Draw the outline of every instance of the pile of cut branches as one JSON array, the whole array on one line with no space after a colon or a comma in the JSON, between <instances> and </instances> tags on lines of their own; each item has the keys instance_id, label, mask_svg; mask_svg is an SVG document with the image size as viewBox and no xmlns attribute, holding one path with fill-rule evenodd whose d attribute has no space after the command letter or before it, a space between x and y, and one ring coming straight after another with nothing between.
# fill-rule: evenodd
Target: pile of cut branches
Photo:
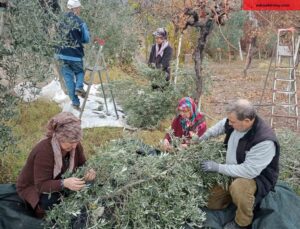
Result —
<instances>
[{"instance_id":1,"label":"pile of cut branches","mask_svg":"<svg viewBox=\"0 0 300 229\"><path fill-rule=\"evenodd\" d=\"M141 156L136 153L136 149L150 150L143 143L137 140L128 139L114 141L106 147L100 149L98 154L83 168L74 175L81 177L86 169L91 167L97 170L98 175L94 184L83 190L72 194L50 212L48 214L47 220L49 224L55 221L55 228L69 228L75 218L80 216L83 211L87 213L87 227L102 228L178 228L187 225L197 228L201 227L205 219L205 213L200 209L205 205L209 188L217 183L227 185L228 177L216 174L204 174L199 167L200 160L213 159L223 163L224 152L220 143L212 142L194 146L186 150L171 154L162 154L158 156Z\"/></svg>"},{"instance_id":2,"label":"pile of cut branches","mask_svg":"<svg viewBox=\"0 0 300 229\"><path fill-rule=\"evenodd\" d=\"M98 153L90 160L87 165L76 172L75 176L82 177L85 171L90 168L94 168L97 172L95 183L81 191L71 194L52 210L48 214L46 226L51 226L55 228L69 228L76 220L84 215L86 227L91 228L186 228L201 228L205 220L205 214L202 210L206 203L210 188L218 183L227 189L230 181L228 177L214 173L205 173L200 170L199 162L203 160L214 160L223 164L225 160L225 152L221 142L211 141L203 142L197 145L193 145L187 149L168 154L163 153L159 156L142 156L135 151L150 151L151 147L145 145L140 141L127 138L120 140L116 140L99 149ZM299 162L300 142L299 136L289 132L283 132L278 134L281 146L280 169L280 179L285 181L299 191L300 183Z\"/></svg>"}]
</instances>

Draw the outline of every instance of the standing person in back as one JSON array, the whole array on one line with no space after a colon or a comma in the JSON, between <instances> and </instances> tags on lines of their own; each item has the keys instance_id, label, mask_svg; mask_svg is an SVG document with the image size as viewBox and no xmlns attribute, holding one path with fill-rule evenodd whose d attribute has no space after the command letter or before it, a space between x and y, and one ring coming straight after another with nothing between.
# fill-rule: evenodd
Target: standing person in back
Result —
<instances>
[{"instance_id":1,"label":"standing person in back","mask_svg":"<svg viewBox=\"0 0 300 229\"><path fill-rule=\"evenodd\" d=\"M83 88L84 74L83 64L84 50L83 44L89 43L90 39L88 28L85 22L79 17L81 10L81 4L79 0L68 0L67 7L69 11L65 14L62 21L60 22L58 30L62 41L62 46L58 47L56 56L60 61L60 71L64 78L65 83L70 99L71 99L73 108L80 110L80 101L78 96L85 97L86 93Z\"/></svg>"},{"instance_id":2,"label":"standing person in back","mask_svg":"<svg viewBox=\"0 0 300 229\"><path fill-rule=\"evenodd\" d=\"M170 73L170 62L172 57L172 53L173 51L167 39L167 31L163 28L158 28L153 34L155 38L155 44L152 46L148 63L150 67L161 69L165 74L165 78L164 80L168 82L171 78Z\"/></svg>"}]
</instances>

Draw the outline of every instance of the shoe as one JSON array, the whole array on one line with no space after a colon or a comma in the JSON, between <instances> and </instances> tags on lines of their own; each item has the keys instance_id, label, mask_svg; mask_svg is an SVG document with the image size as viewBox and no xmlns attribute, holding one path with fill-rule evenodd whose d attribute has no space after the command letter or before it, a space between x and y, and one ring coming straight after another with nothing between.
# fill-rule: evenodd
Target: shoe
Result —
<instances>
[{"instance_id":1,"label":"shoe","mask_svg":"<svg viewBox=\"0 0 300 229\"><path fill-rule=\"evenodd\" d=\"M239 226L234 220L228 223L224 226L224 229L246 229L249 227L243 227Z\"/></svg>"},{"instance_id":2,"label":"shoe","mask_svg":"<svg viewBox=\"0 0 300 229\"><path fill-rule=\"evenodd\" d=\"M86 97L86 91L83 89L76 89L75 92L76 95L81 97L84 98Z\"/></svg>"},{"instance_id":3,"label":"shoe","mask_svg":"<svg viewBox=\"0 0 300 229\"><path fill-rule=\"evenodd\" d=\"M80 105L76 105L72 104L72 107L76 110L81 111Z\"/></svg>"}]
</instances>

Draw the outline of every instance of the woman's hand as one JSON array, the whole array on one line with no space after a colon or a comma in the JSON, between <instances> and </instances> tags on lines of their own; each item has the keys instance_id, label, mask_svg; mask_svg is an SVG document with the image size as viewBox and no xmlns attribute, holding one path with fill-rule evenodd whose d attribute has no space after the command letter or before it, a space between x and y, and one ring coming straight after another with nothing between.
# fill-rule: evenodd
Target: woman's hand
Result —
<instances>
[{"instance_id":1,"label":"woman's hand","mask_svg":"<svg viewBox=\"0 0 300 229\"><path fill-rule=\"evenodd\" d=\"M167 139L164 139L163 147L165 151L169 151L172 150L172 147L170 143Z\"/></svg>"},{"instance_id":2,"label":"woman's hand","mask_svg":"<svg viewBox=\"0 0 300 229\"><path fill-rule=\"evenodd\" d=\"M194 144L198 143L199 141L199 136L194 132L190 131L189 133L191 137L191 143Z\"/></svg>"},{"instance_id":3,"label":"woman's hand","mask_svg":"<svg viewBox=\"0 0 300 229\"><path fill-rule=\"evenodd\" d=\"M180 147L181 149L185 149L188 148L188 144L181 144Z\"/></svg>"},{"instance_id":4,"label":"woman's hand","mask_svg":"<svg viewBox=\"0 0 300 229\"><path fill-rule=\"evenodd\" d=\"M74 177L70 177L72 178L67 178L63 180L63 186L68 189L74 191L78 191L85 187L85 181L82 179Z\"/></svg>"},{"instance_id":5,"label":"woman's hand","mask_svg":"<svg viewBox=\"0 0 300 229\"><path fill-rule=\"evenodd\" d=\"M87 181L93 181L96 177L96 173L94 169L89 169L86 173L84 177L84 180Z\"/></svg>"}]
</instances>

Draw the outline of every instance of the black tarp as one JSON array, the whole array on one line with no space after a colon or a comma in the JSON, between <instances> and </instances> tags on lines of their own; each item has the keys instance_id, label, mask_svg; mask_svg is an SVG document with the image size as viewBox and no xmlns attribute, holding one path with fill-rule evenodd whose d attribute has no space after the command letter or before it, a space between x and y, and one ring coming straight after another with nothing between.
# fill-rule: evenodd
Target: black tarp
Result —
<instances>
[{"instance_id":1,"label":"black tarp","mask_svg":"<svg viewBox=\"0 0 300 229\"><path fill-rule=\"evenodd\" d=\"M39 229L43 228L42 224L42 220L35 218L33 214L31 207L24 203L23 199L20 199L16 191L16 188L14 184L0 184L0 229Z\"/></svg>"},{"instance_id":2,"label":"black tarp","mask_svg":"<svg viewBox=\"0 0 300 229\"><path fill-rule=\"evenodd\" d=\"M278 182L275 188L275 192L270 192L262 201L258 209L255 210L254 219L251 228L254 229L300 229L300 197L290 189L287 185L282 182ZM206 226L215 229L222 229L225 224L230 221L234 219L236 207L232 204L227 208L223 210L212 210L204 209L207 213L207 217Z\"/></svg>"}]
</instances>

